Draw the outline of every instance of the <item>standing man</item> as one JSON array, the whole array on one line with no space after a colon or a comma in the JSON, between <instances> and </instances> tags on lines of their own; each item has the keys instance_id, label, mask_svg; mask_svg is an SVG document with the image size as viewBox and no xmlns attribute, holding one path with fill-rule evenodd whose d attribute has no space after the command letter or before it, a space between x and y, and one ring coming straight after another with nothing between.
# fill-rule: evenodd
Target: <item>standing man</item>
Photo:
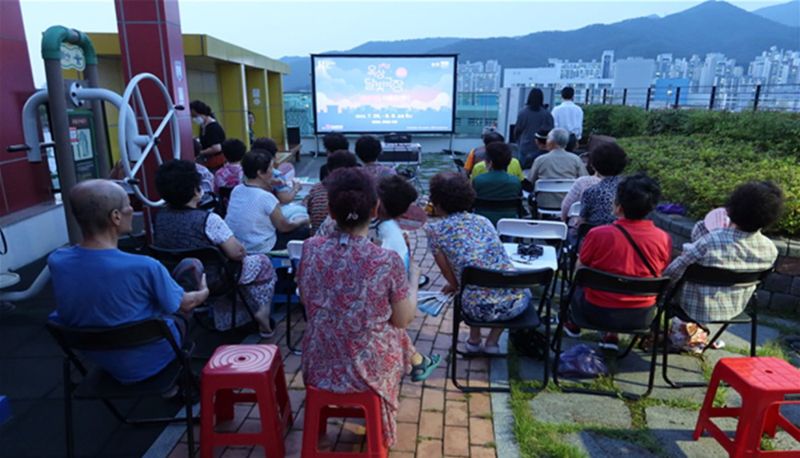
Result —
<instances>
[{"instance_id":1,"label":"standing man","mask_svg":"<svg viewBox=\"0 0 800 458\"><path fill-rule=\"evenodd\" d=\"M561 93L562 99L562 103L553 109L552 113L554 120L555 127L565 129L570 133L568 145L565 149L570 152L574 151L582 135L583 111L580 107L573 102L574 94L574 88L567 86L562 89Z\"/></svg>"}]
</instances>

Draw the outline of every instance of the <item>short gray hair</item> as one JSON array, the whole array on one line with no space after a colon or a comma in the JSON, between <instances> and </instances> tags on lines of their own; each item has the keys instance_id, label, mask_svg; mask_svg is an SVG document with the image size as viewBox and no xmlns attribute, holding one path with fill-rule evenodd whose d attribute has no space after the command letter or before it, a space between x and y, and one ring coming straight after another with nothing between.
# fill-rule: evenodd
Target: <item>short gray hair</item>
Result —
<instances>
[{"instance_id":1,"label":"short gray hair","mask_svg":"<svg viewBox=\"0 0 800 458\"><path fill-rule=\"evenodd\" d=\"M561 148L566 148L569 141L569 133L566 129L560 128L554 128L548 133L547 140L553 142Z\"/></svg>"}]
</instances>

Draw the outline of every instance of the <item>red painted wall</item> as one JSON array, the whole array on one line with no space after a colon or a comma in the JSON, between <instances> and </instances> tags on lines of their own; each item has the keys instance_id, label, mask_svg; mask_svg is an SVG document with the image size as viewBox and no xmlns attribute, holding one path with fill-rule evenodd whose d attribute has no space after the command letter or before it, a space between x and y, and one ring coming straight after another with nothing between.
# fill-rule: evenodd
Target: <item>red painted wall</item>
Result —
<instances>
[{"instance_id":1,"label":"red painted wall","mask_svg":"<svg viewBox=\"0 0 800 458\"><path fill-rule=\"evenodd\" d=\"M165 84L176 104L181 104L180 98L182 93L185 110L178 113L181 136L181 157L190 160L194 159L187 83L178 5L177 0L115 0L115 5L122 60L126 84L137 74L145 72L153 74ZM150 83L146 82L141 87L144 100L151 118L156 113L163 114L165 110L163 95ZM158 199L154 184L156 161L149 157L144 167L144 177L139 177L146 187L145 191L149 198ZM173 155L168 144L168 128L159 146L163 159L167 160ZM154 130L161 119L156 119L153 125Z\"/></svg>"},{"instance_id":2,"label":"red painted wall","mask_svg":"<svg viewBox=\"0 0 800 458\"><path fill-rule=\"evenodd\" d=\"M46 159L38 163L29 163L25 152L11 153L6 152L6 146L24 143L21 116L23 104L34 91L34 87L20 7L19 0L0 0L0 120L0 199L0 216L30 207L43 202L52 201L52 193Z\"/></svg>"}]
</instances>

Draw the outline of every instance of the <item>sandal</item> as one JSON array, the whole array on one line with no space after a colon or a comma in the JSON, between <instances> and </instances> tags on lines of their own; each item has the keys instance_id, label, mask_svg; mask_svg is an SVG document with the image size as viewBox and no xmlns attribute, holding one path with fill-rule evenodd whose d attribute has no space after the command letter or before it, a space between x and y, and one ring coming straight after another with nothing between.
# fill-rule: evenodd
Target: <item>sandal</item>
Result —
<instances>
[{"instance_id":1,"label":"sandal","mask_svg":"<svg viewBox=\"0 0 800 458\"><path fill-rule=\"evenodd\" d=\"M429 377L442 360L439 354L433 354L429 356L422 355L423 361L419 364L412 366L411 372L410 374L412 381L417 382L423 381Z\"/></svg>"},{"instance_id":2,"label":"sandal","mask_svg":"<svg viewBox=\"0 0 800 458\"><path fill-rule=\"evenodd\" d=\"M274 319L270 318L269 320L270 324L270 331L263 331L259 326L259 336L263 339L268 339L273 338L276 332L275 329L277 325L276 321Z\"/></svg>"},{"instance_id":3,"label":"sandal","mask_svg":"<svg viewBox=\"0 0 800 458\"><path fill-rule=\"evenodd\" d=\"M500 349L499 344L494 344L492 345L484 345L484 352L488 355L497 355L501 354L501 350Z\"/></svg>"}]
</instances>

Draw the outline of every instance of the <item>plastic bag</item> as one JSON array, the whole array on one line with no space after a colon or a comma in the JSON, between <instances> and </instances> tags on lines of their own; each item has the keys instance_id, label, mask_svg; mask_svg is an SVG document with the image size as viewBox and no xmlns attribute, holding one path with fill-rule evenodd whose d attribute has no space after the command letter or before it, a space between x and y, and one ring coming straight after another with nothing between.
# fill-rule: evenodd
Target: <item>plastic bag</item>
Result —
<instances>
[{"instance_id":1,"label":"plastic bag","mask_svg":"<svg viewBox=\"0 0 800 458\"><path fill-rule=\"evenodd\" d=\"M602 358L594 349L587 345L583 344L579 344L560 354L559 375L568 377L585 378L595 377L608 374L608 370Z\"/></svg>"},{"instance_id":2,"label":"plastic bag","mask_svg":"<svg viewBox=\"0 0 800 458\"><path fill-rule=\"evenodd\" d=\"M702 352L708 340L708 333L695 323L687 322L683 321L678 318L673 318L671 324L669 334L670 343L672 347L680 351L693 352L697 353Z\"/></svg>"}]
</instances>

